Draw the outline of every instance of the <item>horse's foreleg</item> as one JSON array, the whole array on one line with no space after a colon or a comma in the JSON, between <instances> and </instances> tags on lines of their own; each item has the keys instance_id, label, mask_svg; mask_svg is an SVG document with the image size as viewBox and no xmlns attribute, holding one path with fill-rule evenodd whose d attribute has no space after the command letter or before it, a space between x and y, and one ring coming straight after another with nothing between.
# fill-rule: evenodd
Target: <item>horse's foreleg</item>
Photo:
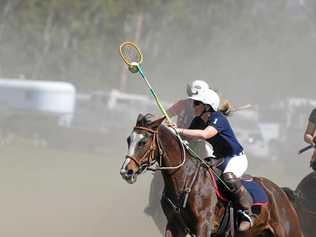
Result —
<instances>
[{"instance_id":1,"label":"horse's foreleg","mask_svg":"<svg viewBox=\"0 0 316 237\"><path fill-rule=\"evenodd\" d=\"M168 223L166 227L165 233L165 237L184 237L186 236L185 232L181 229L180 230L179 226L174 223Z\"/></svg>"},{"instance_id":2,"label":"horse's foreleg","mask_svg":"<svg viewBox=\"0 0 316 237\"><path fill-rule=\"evenodd\" d=\"M209 237L211 236L212 226L210 221L206 219L204 219L198 223L197 226L197 233L196 237Z\"/></svg>"}]
</instances>

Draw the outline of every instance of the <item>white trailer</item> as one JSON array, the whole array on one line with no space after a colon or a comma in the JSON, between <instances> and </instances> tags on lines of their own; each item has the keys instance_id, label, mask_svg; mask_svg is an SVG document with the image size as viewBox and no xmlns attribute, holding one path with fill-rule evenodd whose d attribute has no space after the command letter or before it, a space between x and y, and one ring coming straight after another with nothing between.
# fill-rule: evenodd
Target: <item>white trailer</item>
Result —
<instances>
[{"instance_id":1,"label":"white trailer","mask_svg":"<svg viewBox=\"0 0 316 237\"><path fill-rule=\"evenodd\" d=\"M76 89L71 83L56 81L40 81L20 79L0 79L0 119L1 143L10 143L11 137L21 137L34 140L47 140L59 126L70 127L75 111L76 93Z\"/></svg>"},{"instance_id":2,"label":"white trailer","mask_svg":"<svg viewBox=\"0 0 316 237\"><path fill-rule=\"evenodd\" d=\"M60 125L70 125L73 115L75 109L76 91L75 87L71 83L56 81L40 81L20 79L0 79L0 110L10 111L10 113L29 114L31 113L36 114L41 114L56 117Z\"/></svg>"}]
</instances>

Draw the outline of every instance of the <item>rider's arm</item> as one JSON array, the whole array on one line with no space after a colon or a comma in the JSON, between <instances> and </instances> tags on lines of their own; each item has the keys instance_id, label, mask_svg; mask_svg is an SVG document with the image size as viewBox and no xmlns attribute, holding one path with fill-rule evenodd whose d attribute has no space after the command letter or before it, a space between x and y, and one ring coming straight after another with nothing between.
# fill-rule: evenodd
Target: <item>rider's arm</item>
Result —
<instances>
[{"instance_id":1,"label":"rider's arm","mask_svg":"<svg viewBox=\"0 0 316 237\"><path fill-rule=\"evenodd\" d=\"M311 113L308 120L308 124L304 134L304 141L307 143L311 144L315 144L315 139L316 121L316 109L314 109Z\"/></svg>"},{"instance_id":2,"label":"rider's arm","mask_svg":"<svg viewBox=\"0 0 316 237\"><path fill-rule=\"evenodd\" d=\"M186 99L185 99L177 101L174 105L173 104L170 108L166 109L168 110L166 111L169 117L172 117L180 114L185 108L186 103Z\"/></svg>"},{"instance_id":3,"label":"rider's arm","mask_svg":"<svg viewBox=\"0 0 316 237\"><path fill-rule=\"evenodd\" d=\"M305 132L304 135L304 140L305 142L310 144L314 144L313 140L315 136L316 124L313 123L309 121Z\"/></svg>"},{"instance_id":4,"label":"rider's arm","mask_svg":"<svg viewBox=\"0 0 316 237\"><path fill-rule=\"evenodd\" d=\"M206 128L202 130L203 129L191 129L177 128L177 130L179 134L190 138L203 139L205 140L215 136L218 132L217 129L211 126L207 126Z\"/></svg>"}]
</instances>

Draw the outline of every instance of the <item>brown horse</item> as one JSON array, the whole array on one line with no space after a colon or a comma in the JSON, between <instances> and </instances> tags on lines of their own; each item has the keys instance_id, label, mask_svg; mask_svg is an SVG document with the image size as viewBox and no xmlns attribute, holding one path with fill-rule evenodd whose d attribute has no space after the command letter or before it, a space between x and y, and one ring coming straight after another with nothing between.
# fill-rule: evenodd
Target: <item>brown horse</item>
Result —
<instances>
[{"instance_id":1,"label":"brown horse","mask_svg":"<svg viewBox=\"0 0 316 237\"><path fill-rule=\"evenodd\" d=\"M299 217L301 224L302 229L305 237L315 237L316 235L315 231L316 215L316 189L315 191L316 183L316 172L313 172L308 175L302 179L302 180L298 185L295 191L290 190L289 188L284 188L293 203Z\"/></svg>"},{"instance_id":2,"label":"brown horse","mask_svg":"<svg viewBox=\"0 0 316 237\"><path fill-rule=\"evenodd\" d=\"M167 218L167 224L165 234L166 237L183 237L187 234L201 237L220 236L227 236L226 233L218 233L220 228L223 214L225 212L223 203L217 198L215 186L211 181L213 174L210 170L201 165L201 160L193 159L186 150L172 129L162 124L164 117L153 121L150 115L139 115L137 121L136 125L128 139L128 153L120 171L121 176L129 183L136 183L137 176L149 169L153 169L158 164L158 170L161 170L164 181L164 189L161 201L162 208ZM237 233L236 236L246 237L250 236L265 237L302 237L302 235L297 215L285 192L272 182L264 178L256 178L264 188L269 198L269 204L260 207L254 224L250 231L246 233Z\"/></svg>"}]
</instances>

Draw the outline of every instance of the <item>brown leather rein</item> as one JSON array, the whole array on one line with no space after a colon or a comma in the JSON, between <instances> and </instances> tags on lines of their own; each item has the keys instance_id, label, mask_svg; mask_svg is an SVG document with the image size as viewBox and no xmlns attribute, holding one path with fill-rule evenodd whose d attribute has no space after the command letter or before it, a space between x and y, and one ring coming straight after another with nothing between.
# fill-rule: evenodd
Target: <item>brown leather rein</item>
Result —
<instances>
[{"instance_id":1,"label":"brown leather rein","mask_svg":"<svg viewBox=\"0 0 316 237\"><path fill-rule=\"evenodd\" d=\"M134 129L142 130L150 133L153 134L152 139L150 143L149 149L146 151L139 161L134 157L126 154L126 158L128 158L132 160L139 167L145 167L145 169L153 171L164 170L168 170L177 169L184 165L184 164L186 160L186 154L185 149L182 143L183 142L178 141L181 146L182 150L182 160L180 164L176 166L171 166L165 167L161 166L163 157L168 155L163 151L161 144L159 142L158 130L159 129L155 130L145 127L139 126L135 126ZM159 167L154 168L152 167L157 161L155 158L155 153L158 148L159 156Z\"/></svg>"}]
</instances>

